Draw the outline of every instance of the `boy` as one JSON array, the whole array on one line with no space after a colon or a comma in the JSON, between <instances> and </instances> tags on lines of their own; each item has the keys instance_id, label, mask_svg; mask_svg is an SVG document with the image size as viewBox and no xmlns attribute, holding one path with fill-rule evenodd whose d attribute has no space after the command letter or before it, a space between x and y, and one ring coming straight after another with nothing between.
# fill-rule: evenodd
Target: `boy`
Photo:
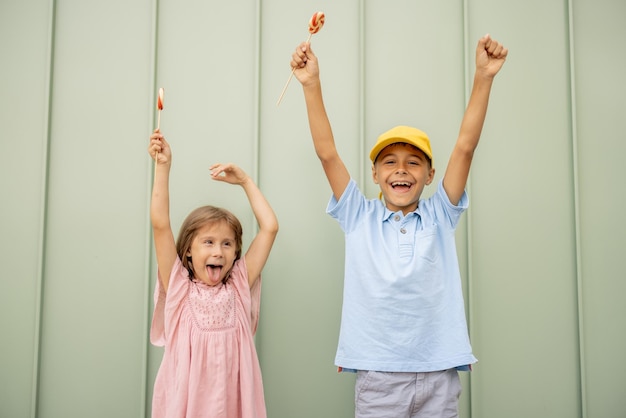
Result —
<instances>
[{"instance_id":1,"label":"boy","mask_svg":"<svg viewBox=\"0 0 626 418\"><path fill-rule=\"evenodd\" d=\"M432 197L420 201L423 189L433 181L435 171L429 138L425 133L412 127L398 126L380 136L370 153L373 181L380 186L382 200L365 198L350 175L337 152L330 124L323 103L317 58L307 43L300 44L292 56L291 65L303 88L313 143L332 190L327 212L339 222L345 234L346 244L344 295L341 326L336 361L339 371L357 371L355 394L355 414L356 418L383 417L457 417L461 388L457 370L468 370L475 361L469 341L454 236L456 225L469 203L465 190L473 154L477 146L485 118L493 80L505 61L509 50L486 34L478 42L476 53L476 69L471 96L443 179Z\"/></svg>"}]
</instances>

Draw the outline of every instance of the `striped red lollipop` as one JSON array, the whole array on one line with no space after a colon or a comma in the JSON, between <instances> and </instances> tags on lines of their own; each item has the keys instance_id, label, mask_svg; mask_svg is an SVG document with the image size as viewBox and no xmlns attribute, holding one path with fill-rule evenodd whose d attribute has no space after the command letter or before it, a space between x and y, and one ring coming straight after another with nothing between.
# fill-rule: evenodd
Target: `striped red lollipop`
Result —
<instances>
[{"instance_id":1,"label":"striped red lollipop","mask_svg":"<svg viewBox=\"0 0 626 418\"><path fill-rule=\"evenodd\" d=\"M160 129L160 121L161 111L163 110L164 104L164 90L161 86L158 91L157 104L158 114L157 129Z\"/></svg>"},{"instance_id":2,"label":"striped red lollipop","mask_svg":"<svg viewBox=\"0 0 626 418\"><path fill-rule=\"evenodd\" d=\"M164 90L163 88L159 88L158 92L157 105L157 109L162 111L163 107L164 94Z\"/></svg>"},{"instance_id":3,"label":"striped red lollipop","mask_svg":"<svg viewBox=\"0 0 626 418\"><path fill-rule=\"evenodd\" d=\"M305 43L309 43L311 38L313 34L317 33L323 26L325 21L325 16L323 12L319 11L314 13L309 22L309 35ZM279 105L284 95L292 77L295 71L295 67L291 73L282 91L277 103L277 107Z\"/></svg>"},{"instance_id":4,"label":"striped red lollipop","mask_svg":"<svg viewBox=\"0 0 626 418\"><path fill-rule=\"evenodd\" d=\"M320 11L321 12L316 12L311 18L309 22L309 31L311 35L309 35L309 39L312 34L313 34L317 33L323 26L324 25L325 17L324 13Z\"/></svg>"},{"instance_id":5,"label":"striped red lollipop","mask_svg":"<svg viewBox=\"0 0 626 418\"><path fill-rule=\"evenodd\" d=\"M157 121L157 129L161 130L160 129L161 110L162 112L164 105L164 88L160 87L158 91L157 102L157 108L158 112ZM158 150L155 154L155 173L154 175L156 179L156 169L158 161Z\"/></svg>"}]
</instances>

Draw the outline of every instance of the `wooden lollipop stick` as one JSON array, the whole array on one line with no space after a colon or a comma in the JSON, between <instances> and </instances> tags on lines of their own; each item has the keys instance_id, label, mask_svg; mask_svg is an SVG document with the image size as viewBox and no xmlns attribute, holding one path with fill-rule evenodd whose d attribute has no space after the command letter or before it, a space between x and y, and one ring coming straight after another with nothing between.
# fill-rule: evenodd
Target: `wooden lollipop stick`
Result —
<instances>
[{"instance_id":1,"label":"wooden lollipop stick","mask_svg":"<svg viewBox=\"0 0 626 418\"><path fill-rule=\"evenodd\" d=\"M323 12L314 13L309 22L309 35L305 43L309 43L312 35L316 33L321 29L324 24L325 20L325 16ZM279 105L294 74L296 69L295 66L292 70L290 75L283 89L277 102L277 106Z\"/></svg>"},{"instance_id":2,"label":"wooden lollipop stick","mask_svg":"<svg viewBox=\"0 0 626 418\"><path fill-rule=\"evenodd\" d=\"M293 76L296 69L295 66L292 70L290 75L283 89L277 102L277 106L279 106L283 97L290 82ZM306 43L308 43L310 40L312 36L312 33L310 33L307 39Z\"/></svg>"}]
</instances>

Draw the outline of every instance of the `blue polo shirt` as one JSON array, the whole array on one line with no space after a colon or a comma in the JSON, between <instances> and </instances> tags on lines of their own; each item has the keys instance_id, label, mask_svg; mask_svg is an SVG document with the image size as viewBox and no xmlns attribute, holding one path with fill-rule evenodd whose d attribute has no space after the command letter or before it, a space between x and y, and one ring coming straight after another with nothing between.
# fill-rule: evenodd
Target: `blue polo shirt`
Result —
<instances>
[{"instance_id":1,"label":"blue polo shirt","mask_svg":"<svg viewBox=\"0 0 626 418\"><path fill-rule=\"evenodd\" d=\"M335 364L343 369L370 370L392 372L423 372L443 370L471 364L475 362L468 336L461 282L455 243L455 229L462 213L467 209L468 199L465 192L457 206L451 204L440 181L434 196L420 201L417 210L406 215L388 210L380 199L367 200L358 187L352 178L339 201L331 197L326 212L338 221L345 234L345 275L341 327Z\"/></svg>"}]
</instances>

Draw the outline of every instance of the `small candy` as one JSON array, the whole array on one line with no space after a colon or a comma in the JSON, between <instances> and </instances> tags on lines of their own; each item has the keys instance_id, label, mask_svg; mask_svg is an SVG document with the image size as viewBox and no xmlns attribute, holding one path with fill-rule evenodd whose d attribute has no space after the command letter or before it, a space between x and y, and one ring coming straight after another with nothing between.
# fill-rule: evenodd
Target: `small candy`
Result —
<instances>
[{"instance_id":1,"label":"small candy","mask_svg":"<svg viewBox=\"0 0 626 418\"><path fill-rule=\"evenodd\" d=\"M159 88L158 95L157 104L157 108L158 110L162 110L163 109L164 97L164 90L163 88Z\"/></svg>"},{"instance_id":2,"label":"small candy","mask_svg":"<svg viewBox=\"0 0 626 418\"><path fill-rule=\"evenodd\" d=\"M325 17L324 13L320 11L321 12L316 12L311 18L309 22L309 31L312 35L313 34L317 33L322 27L324 25Z\"/></svg>"}]
</instances>

